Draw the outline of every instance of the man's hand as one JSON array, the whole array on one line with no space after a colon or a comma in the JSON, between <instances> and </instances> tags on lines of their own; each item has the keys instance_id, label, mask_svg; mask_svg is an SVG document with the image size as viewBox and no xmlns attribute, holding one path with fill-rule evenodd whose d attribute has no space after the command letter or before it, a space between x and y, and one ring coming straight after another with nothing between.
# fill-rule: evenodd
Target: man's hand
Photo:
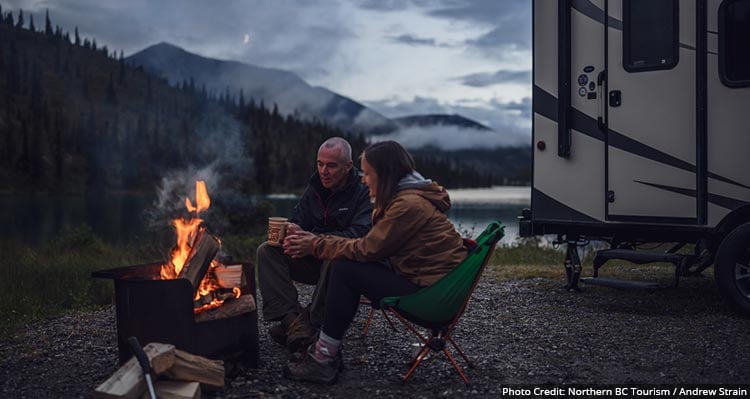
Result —
<instances>
[{"instance_id":1,"label":"man's hand","mask_svg":"<svg viewBox=\"0 0 750 399\"><path fill-rule=\"evenodd\" d=\"M283 244L284 253L294 259L298 259L312 254L313 242L317 235L300 229L294 234L287 234Z\"/></svg>"},{"instance_id":2,"label":"man's hand","mask_svg":"<svg viewBox=\"0 0 750 399\"><path fill-rule=\"evenodd\" d=\"M297 234L301 232L306 232L300 226L294 223L289 222L286 226L286 236L293 235Z\"/></svg>"}]
</instances>

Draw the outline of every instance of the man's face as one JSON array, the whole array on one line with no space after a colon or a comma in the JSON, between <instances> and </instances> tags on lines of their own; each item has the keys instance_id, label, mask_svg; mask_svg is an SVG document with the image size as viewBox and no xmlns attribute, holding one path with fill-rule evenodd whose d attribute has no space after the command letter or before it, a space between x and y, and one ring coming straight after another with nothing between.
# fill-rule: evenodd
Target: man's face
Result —
<instances>
[{"instance_id":1,"label":"man's face","mask_svg":"<svg viewBox=\"0 0 750 399\"><path fill-rule=\"evenodd\" d=\"M319 174L322 186L326 188L335 191L342 189L346 183L347 176L352 167L352 161L345 161L341 159L341 148L336 146L331 148L324 147L319 150L317 158L317 170Z\"/></svg>"}]
</instances>

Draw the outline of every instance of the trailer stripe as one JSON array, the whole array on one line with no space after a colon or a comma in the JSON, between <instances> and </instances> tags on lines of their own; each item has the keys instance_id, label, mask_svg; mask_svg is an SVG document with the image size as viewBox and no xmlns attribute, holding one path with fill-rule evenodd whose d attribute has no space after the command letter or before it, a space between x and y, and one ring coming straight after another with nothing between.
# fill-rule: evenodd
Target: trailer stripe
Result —
<instances>
[{"instance_id":1,"label":"trailer stripe","mask_svg":"<svg viewBox=\"0 0 750 399\"><path fill-rule=\"evenodd\" d=\"M572 8L575 9L584 15L604 25L604 10L598 7L589 0L572 0ZM609 16L607 18L607 26L614 29L622 31L623 29L623 22L613 17ZM683 43L679 43L679 47L695 51L695 47Z\"/></svg>"},{"instance_id":2,"label":"trailer stripe","mask_svg":"<svg viewBox=\"0 0 750 399\"><path fill-rule=\"evenodd\" d=\"M715 194L708 193L708 202L709 202L726 209L733 210L747 204L747 202ZM635 180L635 182L668 191L693 197L696 195L696 190L677 187L669 186Z\"/></svg>"},{"instance_id":3,"label":"trailer stripe","mask_svg":"<svg viewBox=\"0 0 750 399\"><path fill-rule=\"evenodd\" d=\"M616 131L609 129L609 145L645 158L691 172L696 174L696 167L692 164L632 139ZM557 99L537 85L533 86L533 111L557 123ZM574 108L571 114L573 121L572 129L598 140L604 141L604 135L598 127L596 120ZM750 190L749 186L722 176L709 172L707 177Z\"/></svg>"},{"instance_id":4,"label":"trailer stripe","mask_svg":"<svg viewBox=\"0 0 750 399\"><path fill-rule=\"evenodd\" d=\"M600 9L589 0L572 0L572 7L580 12L585 15L591 18L600 23L604 24L604 10ZM623 26L622 21L617 19L610 16L607 21L608 22L608 26L618 30L622 30Z\"/></svg>"}]
</instances>

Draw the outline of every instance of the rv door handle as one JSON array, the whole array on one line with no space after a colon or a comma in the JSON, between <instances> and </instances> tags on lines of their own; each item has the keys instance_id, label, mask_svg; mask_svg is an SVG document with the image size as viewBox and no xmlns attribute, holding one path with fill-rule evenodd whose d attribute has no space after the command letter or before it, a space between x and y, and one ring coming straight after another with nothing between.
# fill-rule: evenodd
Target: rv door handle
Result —
<instances>
[{"instance_id":1,"label":"rv door handle","mask_svg":"<svg viewBox=\"0 0 750 399\"><path fill-rule=\"evenodd\" d=\"M597 77L597 96L599 99L599 105L597 121L598 128L602 131L606 131L605 110L606 106L604 105L606 100L604 95L605 91L604 87L604 83L606 79L606 71L602 69L599 73Z\"/></svg>"},{"instance_id":2,"label":"rv door handle","mask_svg":"<svg viewBox=\"0 0 750 399\"><path fill-rule=\"evenodd\" d=\"M609 94L609 106L612 107L619 107L621 104L621 91L619 90L611 90Z\"/></svg>"}]
</instances>

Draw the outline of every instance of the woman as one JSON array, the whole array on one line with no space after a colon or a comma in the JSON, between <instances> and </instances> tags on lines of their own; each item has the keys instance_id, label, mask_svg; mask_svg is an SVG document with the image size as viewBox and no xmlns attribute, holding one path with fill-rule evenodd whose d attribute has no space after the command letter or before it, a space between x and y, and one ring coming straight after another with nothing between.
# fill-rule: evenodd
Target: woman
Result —
<instances>
[{"instance_id":1,"label":"woman","mask_svg":"<svg viewBox=\"0 0 750 399\"><path fill-rule=\"evenodd\" d=\"M354 239L331 236L316 236L310 233L302 233L288 236L284 242L285 252L293 257L314 256L321 259L332 260L324 323L317 342L309 347L302 360L290 363L284 371L288 378L315 382L332 383L337 379L341 360L340 355L341 340L355 315L362 294L376 304L384 297L407 295L436 282L458 265L468 255L463 240L445 214L450 207L450 199L445 189L434 182L424 179L415 169L413 157L400 145L392 140L369 145L361 156L362 179L369 189L370 198L374 198L373 227L365 237Z\"/></svg>"}]
</instances>

